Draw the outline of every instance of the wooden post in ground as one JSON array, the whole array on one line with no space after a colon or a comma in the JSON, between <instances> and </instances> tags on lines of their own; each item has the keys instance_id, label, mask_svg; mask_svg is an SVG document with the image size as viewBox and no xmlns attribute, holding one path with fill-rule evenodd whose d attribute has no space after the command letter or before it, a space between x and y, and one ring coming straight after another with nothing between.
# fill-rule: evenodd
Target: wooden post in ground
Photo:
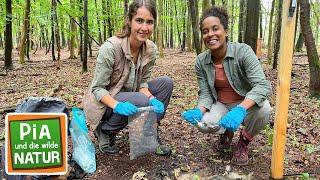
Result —
<instances>
[{"instance_id":1,"label":"wooden post in ground","mask_svg":"<svg viewBox=\"0 0 320 180\"><path fill-rule=\"evenodd\" d=\"M280 50L278 70L277 90L276 101L276 109L274 131L273 145L272 150L271 173L271 177L275 179L283 179L283 167L286 138L287 122L288 116L289 96L290 92L291 76L292 64L294 41L295 30L296 16L296 8L289 18L289 8L292 0L283 0L282 19L282 24L280 46Z\"/></svg>"}]
</instances>

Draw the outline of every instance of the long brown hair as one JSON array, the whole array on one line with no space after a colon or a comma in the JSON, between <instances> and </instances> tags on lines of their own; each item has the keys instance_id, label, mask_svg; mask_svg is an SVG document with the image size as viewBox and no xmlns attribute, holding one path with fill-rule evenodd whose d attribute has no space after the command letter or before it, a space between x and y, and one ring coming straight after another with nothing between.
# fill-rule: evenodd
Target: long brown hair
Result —
<instances>
[{"instance_id":1,"label":"long brown hair","mask_svg":"<svg viewBox=\"0 0 320 180\"><path fill-rule=\"evenodd\" d=\"M141 7L144 6L152 15L156 22L157 16L156 4L154 0L135 0L130 4L129 8L127 16L126 14L126 19L127 19L124 26L123 27L121 32L117 34L116 35L116 36L121 38L125 37L130 36L131 32L131 28L128 22L131 22L133 16L137 14L137 10Z\"/></svg>"}]
</instances>

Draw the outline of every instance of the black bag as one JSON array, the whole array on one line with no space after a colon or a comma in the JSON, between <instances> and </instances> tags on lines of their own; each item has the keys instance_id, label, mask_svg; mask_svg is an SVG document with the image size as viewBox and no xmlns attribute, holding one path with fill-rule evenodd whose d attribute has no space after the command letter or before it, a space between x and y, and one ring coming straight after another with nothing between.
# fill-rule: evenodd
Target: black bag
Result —
<instances>
[{"instance_id":1,"label":"black bag","mask_svg":"<svg viewBox=\"0 0 320 180\"><path fill-rule=\"evenodd\" d=\"M15 112L19 113L30 112L42 112L61 113L66 113L68 117L69 116L69 112L65 103L57 98L49 97L29 97L22 101L21 104L17 107Z\"/></svg>"}]
</instances>

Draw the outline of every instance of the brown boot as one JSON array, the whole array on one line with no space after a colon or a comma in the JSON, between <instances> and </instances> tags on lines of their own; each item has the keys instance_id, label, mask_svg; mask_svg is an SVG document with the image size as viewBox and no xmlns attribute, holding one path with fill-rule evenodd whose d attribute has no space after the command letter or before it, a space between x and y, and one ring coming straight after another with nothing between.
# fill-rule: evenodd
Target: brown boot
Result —
<instances>
[{"instance_id":1,"label":"brown boot","mask_svg":"<svg viewBox=\"0 0 320 180\"><path fill-rule=\"evenodd\" d=\"M230 131L226 130L224 134L220 135L217 145L216 144L216 149L220 152L227 153L225 152L230 152L231 150L231 145L234 134L232 131Z\"/></svg>"},{"instance_id":2,"label":"brown boot","mask_svg":"<svg viewBox=\"0 0 320 180\"><path fill-rule=\"evenodd\" d=\"M232 161L231 159L232 164L242 166L247 165L249 161L248 154L248 145L252 139L253 137L251 136L243 130L242 132L241 130L239 141L236 147L236 149L233 154Z\"/></svg>"}]
</instances>

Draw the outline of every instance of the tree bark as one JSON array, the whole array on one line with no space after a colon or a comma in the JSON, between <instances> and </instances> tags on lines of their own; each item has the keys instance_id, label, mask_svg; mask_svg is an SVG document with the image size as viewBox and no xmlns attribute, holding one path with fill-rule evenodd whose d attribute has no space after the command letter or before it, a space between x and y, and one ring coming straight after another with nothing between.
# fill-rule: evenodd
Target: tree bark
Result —
<instances>
[{"instance_id":1,"label":"tree bark","mask_svg":"<svg viewBox=\"0 0 320 180\"><path fill-rule=\"evenodd\" d=\"M87 10L88 0L84 0L84 29L85 27L84 34L84 44L83 55L83 59L82 72L86 72L88 71L87 66L87 60L88 44L88 17Z\"/></svg>"},{"instance_id":2,"label":"tree bark","mask_svg":"<svg viewBox=\"0 0 320 180\"><path fill-rule=\"evenodd\" d=\"M257 43L259 24L259 14L260 4L260 0L249 0L251 1L247 1L246 22L246 27L244 41L247 44L256 52Z\"/></svg>"},{"instance_id":3,"label":"tree bark","mask_svg":"<svg viewBox=\"0 0 320 180\"><path fill-rule=\"evenodd\" d=\"M24 16L24 23L22 32L21 36L22 36L20 41L19 56L19 60L20 64L25 64L25 60L24 58L25 54L26 42L27 34L29 27L29 23L30 19L29 14L30 16L30 0L26 0Z\"/></svg>"},{"instance_id":4,"label":"tree bark","mask_svg":"<svg viewBox=\"0 0 320 180\"><path fill-rule=\"evenodd\" d=\"M239 11L239 20L238 37L238 42L240 43L244 42L244 35L245 29L246 25L245 27L246 17L246 0L240 0L239 3L240 10Z\"/></svg>"},{"instance_id":5,"label":"tree bark","mask_svg":"<svg viewBox=\"0 0 320 180\"><path fill-rule=\"evenodd\" d=\"M262 5L260 2L260 6L259 19L259 30L260 28L259 33L259 38L262 38L263 37L263 33L262 20Z\"/></svg>"},{"instance_id":6,"label":"tree bark","mask_svg":"<svg viewBox=\"0 0 320 180\"><path fill-rule=\"evenodd\" d=\"M111 10L112 8L110 0L107 0L106 2L107 10L106 8L107 12L107 17L108 33L109 37L112 37L113 31L113 27L111 21Z\"/></svg>"},{"instance_id":7,"label":"tree bark","mask_svg":"<svg viewBox=\"0 0 320 180\"><path fill-rule=\"evenodd\" d=\"M320 80L319 82L320 76L320 62L319 57L316 46L311 27L310 22L310 5L308 0L300 0L300 20L302 33L304 38L307 51L308 60L309 64L310 75L309 88L309 92L310 96L312 96L320 98Z\"/></svg>"},{"instance_id":8,"label":"tree bark","mask_svg":"<svg viewBox=\"0 0 320 180\"><path fill-rule=\"evenodd\" d=\"M282 9L282 1L279 0L278 3L278 16L277 25L276 36L274 52L273 67L273 69L277 69L277 64L278 56L280 48L280 40L281 30L281 26L282 22L281 24L282 19L281 15Z\"/></svg>"},{"instance_id":9,"label":"tree bark","mask_svg":"<svg viewBox=\"0 0 320 180\"><path fill-rule=\"evenodd\" d=\"M272 25L274 13L275 0L272 0L271 10L270 15L269 23L268 36L268 54L267 56L269 61L270 61L273 53L273 48L272 43L273 45L272 32Z\"/></svg>"},{"instance_id":10,"label":"tree bark","mask_svg":"<svg viewBox=\"0 0 320 180\"><path fill-rule=\"evenodd\" d=\"M188 18L183 18L182 23L183 23L182 26L183 31L182 34L182 38L181 51L183 52L185 51L186 43L186 20L188 20ZM182 10L182 14L183 12L186 16L187 15L186 6L187 5L183 5Z\"/></svg>"},{"instance_id":11,"label":"tree bark","mask_svg":"<svg viewBox=\"0 0 320 180\"><path fill-rule=\"evenodd\" d=\"M163 31L164 31L162 15L163 13L163 0L159 0L157 1L158 5L158 25L157 38L157 42L156 42L159 49L159 51L160 55L159 53L160 58L163 58L164 56L163 48L164 50L163 43Z\"/></svg>"},{"instance_id":12,"label":"tree bark","mask_svg":"<svg viewBox=\"0 0 320 180\"><path fill-rule=\"evenodd\" d=\"M184 51L184 49L181 41L181 37L179 25L178 15L176 1L177 0L173 0L174 5L175 9L176 24L177 28L178 38L178 43L181 49L181 51ZM183 22L184 24L184 21Z\"/></svg>"},{"instance_id":13,"label":"tree bark","mask_svg":"<svg viewBox=\"0 0 320 180\"><path fill-rule=\"evenodd\" d=\"M61 22L61 43L62 47L66 47L66 40L64 30L64 17Z\"/></svg>"},{"instance_id":14,"label":"tree bark","mask_svg":"<svg viewBox=\"0 0 320 180\"><path fill-rule=\"evenodd\" d=\"M191 26L192 25L191 22L191 16L190 12L188 12L188 16L186 30L186 43L188 48L188 52L194 51L193 50L192 41Z\"/></svg>"},{"instance_id":15,"label":"tree bark","mask_svg":"<svg viewBox=\"0 0 320 180\"><path fill-rule=\"evenodd\" d=\"M5 40L5 69L11 70L12 68L13 70L12 55L12 50L13 46L12 41L12 1L10 0L6 0L6 23Z\"/></svg>"},{"instance_id":16,"label":"tree bark","mask_svg":"<svg viewBox=\"0 0 320 180\"><path fill-rule=\"evenodd\" d=\"M99 39L99 43L102 44L102 40L101 29L100 21L100 17L97 4L97 0L95 0L96 15L97 20L98 32Z\"/></svg>"},{"instance_id":17,"label":"tree bark","mask_svg":"<svg viewBox=\"0 0 320 180\"><path fill-rule=\"evenodd\" d=\"M104 17L103 22L103 41L106 41L107 37L107 21ZM105 1L107 0L102 0L102 9L105 9L108 8L106 6L106 2ZM106 12L103 10L102 10L102 14L105 16L106 16Z\"/></svg>"},{"instance_id":18,"label":"tree bark","mask_svg":"<svg viewBox=\"0 0 320 180\"><path fill-rule=\"evenodd\" d=\"M295 46L295 51L297 52L301 52L302 50L303 45L304 41L303 35L302 32L300 32L298 38L298 39Z\"/></svg>"},{"instance_id":19,"label":"tree bark","mask_svg":"<svg viewBox=\"0 0 320 180\"><path fill-rule=\"evenodd\" d=\"M128 0L124 0L124 19L125 21L127 16L128 10Z\"/></svg>"},{"instance_id":20,"label":"tree bark","mask_svg":"<svg viewBox=\"0 0 320 180\"><path fill-rule=\"evenodd\" d=\"M206 9L210 7L209 4L209 0L203 0L202 5L202 12L206 10Z\"/></svg>"},{"instance_id":21,"label":"tree bark","mask_svg":"<svg viewBox=\"0 0 320 180\"><path fill-rule=\"evenodd\" d=\"M70 40L70 54L69 59L76 59L75 51L76 39L76 25L74 19L73 21L73 17L70 16L70 35L71 33ZM75 8L75 0L70 0L70 8L73 9ZM80 30L81 32L81 29Z\"/></svg>"},{"instance_id":22,"label":"tree bark","mask_svg":"<svg viewBox=\"0 0 320 180\"><path fill-rule=\"evenodd\" d=\"M61 64L60 61L60 49L61 51L60 42L60 36L59 27L57 11L56 7L57 3L56 5L56 0L52 0L53 13L54 27L54 33L56 38L54 39L56 40L57 52L58 55L56 61L56 65L57 69L60 69Z\"/></svg>"},{"instance_id":23,"label":"tree bark","mask_svg":"<svg viewBox=\"0 0 320 180\"><path fill-rule=\"evenodd\" d=\"M196 50L196 53L199 54L201 53L201 48L199 36L198 32L198 22L197 17L198 19L197 10L197 5L198 1L194 0L189 0L189 11L191 16L192 30L193 32L194 46Z\"/></svg>"},{"instance_id":24,"label":"tree bark","mask_svg":"<svg viewBox=\"0 0 320 180\"><path fill-rule=\"evenodd\" d=\"M234 12L234 0L231 0L231 13L230 28L230 33L229 31L230 37L230 42L233 42L234 37L233 39L234 33L233 34L234 29L233 31L235 19Z\"/></svg>"}]
</instances>

